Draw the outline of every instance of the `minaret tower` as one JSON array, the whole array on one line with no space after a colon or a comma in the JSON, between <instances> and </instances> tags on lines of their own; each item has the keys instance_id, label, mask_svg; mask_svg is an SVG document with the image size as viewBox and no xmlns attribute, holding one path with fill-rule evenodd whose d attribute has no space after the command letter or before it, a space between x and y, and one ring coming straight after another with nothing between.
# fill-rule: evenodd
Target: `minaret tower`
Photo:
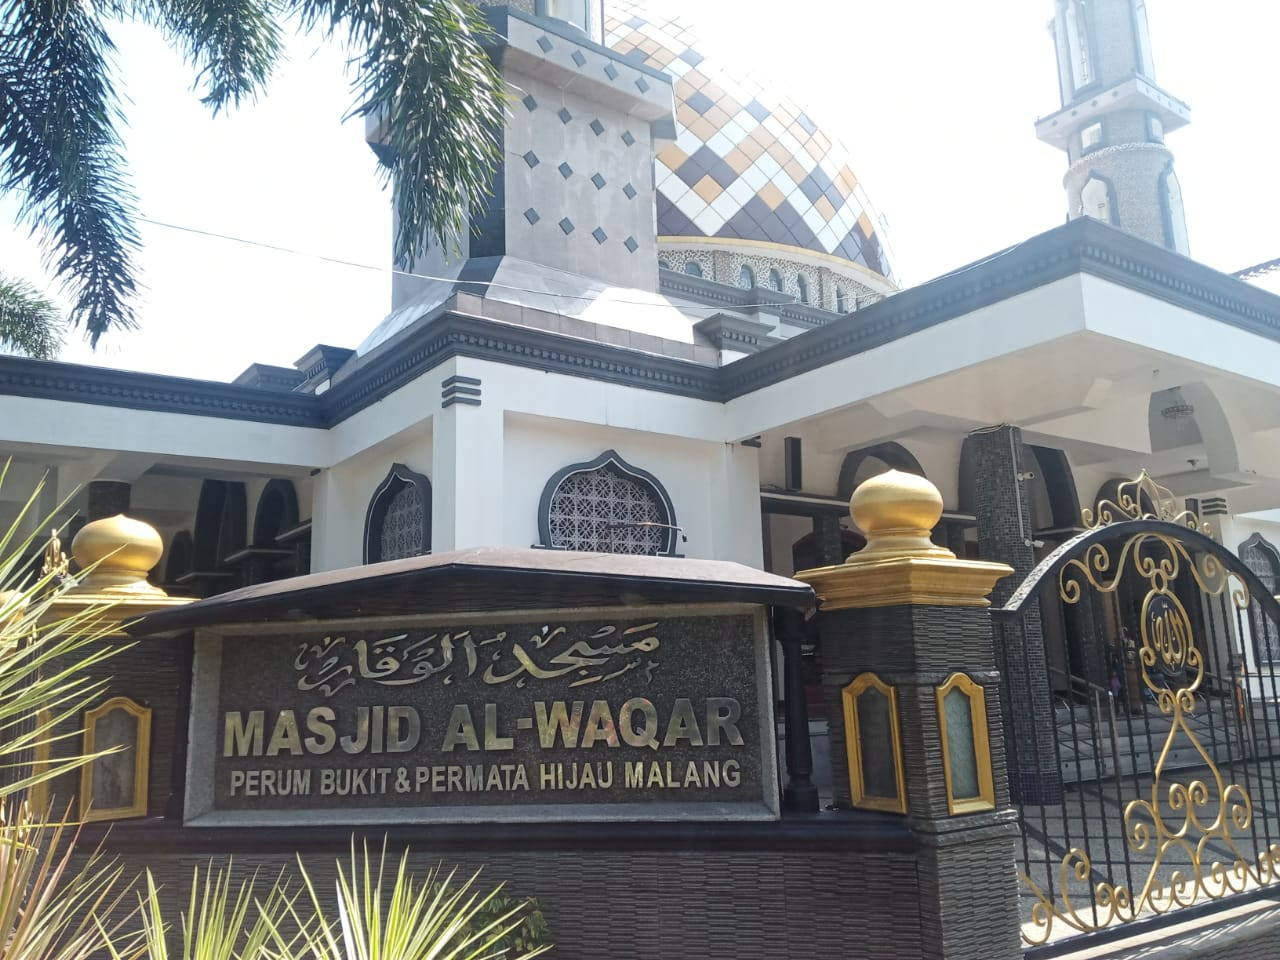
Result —
<instances>
[{"instance_id":1,"label":"minaret tower","mask_svg":"<svg viewBox=\"0 0 1280 960\"><path fill-rule=\"evenodd\" d=\"M1171 153L1165 145L1165 134L1190 122L1190 108L1156 85L1147 19L1146 0L1055 0L1055 15L1050 24L1056 50L1062 108L1037 122L1038 138L1067 152L1070 165L1064 180L1069 200L1069 219L1088 216L1113 224L1128 233L1186 255L1189 251L1181 192Z\"/></svg>"}]
</instances>

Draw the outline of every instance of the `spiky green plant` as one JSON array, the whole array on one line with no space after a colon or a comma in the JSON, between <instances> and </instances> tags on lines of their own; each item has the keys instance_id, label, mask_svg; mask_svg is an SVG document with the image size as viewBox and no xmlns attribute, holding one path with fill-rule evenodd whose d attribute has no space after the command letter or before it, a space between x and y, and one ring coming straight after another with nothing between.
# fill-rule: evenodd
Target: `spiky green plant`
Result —
<instances>
[{"instance_id":1,"label":"spiky green plant","mask_svg":"<svg viewBox=\"0 0 1280 960\"><path fill-rule=\"evenodd\" d=\"M65 819L53 824L45 811L33 811L27 804L14 800L0 806L0 930L5 934L0 943L0 960L92 960L111 944L120 960L129 960L137 955L138 937L126 930L127 914L120 916L122 896L119 880L122 869L95 853L87 858L75 855L75 830Z\"/></svg>"},{"instance_id":2,"label":"spiky green plant","mask_svg":"<svg viewBox=\"0 0 1280 960\"><path fill-rule=\"evenodd\" d=\"M417 879L409 870L409 850L402 854L392 877L387 876L388 861L386 843L375 856L366 844L358 850L353 840L349 864L345 868L339 862L336 883L336 920L321 898L319 890L302 861L298 860L308 912L291 905L289 911L299 938L295 946L278 928L275 941L280 957L289 949L292 960L524 960L544 953L551 948L547 943L516 953L507 946L509 936L520 928L529 907L525 901L492 917L485 910L500 895L501 887L486 892L478 885L478 873L460 882L452 871L445 875L440 867Z\"/></svg>"},{"instance_id":3,"label":"spiky green plant","mask_svg":"<svg viewBox=\"0 0 1280 960\"><path fill-rule=\"evenodd\" d=\"M41 573L31 555L39 533L47 529L52 517L38 515L37 508L46 482L39 482L8 527L0 535L0 803L81 766L87 759L73 750L37 766L32 755L37 744L55 742L80 736L70 721L103 692L105 680L92 680L87 669L118 652L124 646L103 642L118 629L109 617L110 604L85 605L64 616L55 613L64 582L56 571ZM11 464L7 461L0 469L0 490L7 483Z\"/></svg>"}]
</instances>

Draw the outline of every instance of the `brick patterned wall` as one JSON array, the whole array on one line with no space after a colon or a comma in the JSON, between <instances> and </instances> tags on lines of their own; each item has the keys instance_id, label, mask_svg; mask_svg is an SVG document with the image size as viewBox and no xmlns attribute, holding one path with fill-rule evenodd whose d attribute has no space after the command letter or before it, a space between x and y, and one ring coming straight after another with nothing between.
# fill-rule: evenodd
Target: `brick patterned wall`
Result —
<instances>
[{"instance_id":1,"label":"brick patterned wall","mask_svg":"<svg viewBox=\"0 0 1280 960\"><path fill-rule=\"evenodd\" d=\"M717 834L716 824L689 825L692 840L669 836L661 842L592 846L571 840L554 849L515 842L501 844L413 843L412 866L419 877L441 862L464 876L483 866L482 882L487 886L505 882L510 897L537 896L548 921L559 960L601 960L606 957L803 958L861 955L890 960L921 957L915 859L910 852L860 852L841 842L823 851L805 843L789 851L783 841L755 845L734 843L721 850L708 850L706 839ZM215 863L231 857L237 877L259 870L265 878L294 863L290 844L306 849L305 862L322 890L332 889L333 861L349 854L346 840L310 844L305 827L267 847L246 847L246 831L182 830L171 828L165 833L199 835L201 848L223 839ZM127 876L148 866L173 904L186 904L193 868L208 866L210 853L150 839L144 849L132 849L128 832L117 829L109 839L109 853L120 856Z\"/></svg>"}]
</instances>

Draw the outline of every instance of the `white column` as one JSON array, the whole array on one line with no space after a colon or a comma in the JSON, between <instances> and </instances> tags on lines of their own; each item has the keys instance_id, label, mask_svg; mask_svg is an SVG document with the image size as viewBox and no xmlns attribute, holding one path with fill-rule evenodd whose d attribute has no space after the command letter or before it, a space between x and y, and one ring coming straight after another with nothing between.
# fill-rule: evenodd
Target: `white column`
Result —
<instances>
[{"instance_id":1,"label":"white column","mask_svg":"<svg viewBox=\"0 0 1280 960\"><path fill-rule=\"evenodd\" d=\"M433 488L432 553L482 546L514 546L503 542L504 412L497 400L485 400L483 381L477 388L480 392L479 405L456 402L435 413L433 431Z\"/></svg>"},{"instance_id":2,"label":"white column","mask_svg":"<svg viewBox=\"0 0 1280 960\"><path fill-rule=\"evenodd\" d=\"M763 566L762 528L760 518L759 449L726 442L713 460L710 497L713 550L710 556L716 559L734 561L758 568Z\"/></svg>"}]
</instances>

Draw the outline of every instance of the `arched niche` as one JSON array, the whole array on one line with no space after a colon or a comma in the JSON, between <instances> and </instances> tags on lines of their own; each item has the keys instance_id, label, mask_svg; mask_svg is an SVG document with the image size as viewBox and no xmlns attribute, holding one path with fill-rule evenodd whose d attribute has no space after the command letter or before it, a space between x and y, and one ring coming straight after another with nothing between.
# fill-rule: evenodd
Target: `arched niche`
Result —
<instances>
[{"instance_id":1,"label":"arched niche","mask_svg":"<svg viewBox=\"0 0 1280 960\"><path fill-rule=\"evenodd\" d=\"M244 482L207 479L202 484L197 505L193 537L194 566L197 572L207 573L219 570L225 557L245 548L247 536L247 498Z\"/></svg>"},{"instance_id":2,"label":"arched niche","mask_svg":"<svg viewBox=\"0 0 1280 960\"><path fill-rule=\"evenodd\" d=\"M842 499L849 499L859 483L873 475L892 469L924 477L925 473L918 461L905 447L895 441L888 441L854 451L846 455L842 464L838 480L837 495ZM868 468L874 468L874 461L880 461L884 469L870 472Z\"/></svg>"},{"instance_id":3,"label":"arched niche","mask_svg":"<svg viewBox=\"0 0 1280 960\"><path fill-rule=\"evenodd\" d=\"M181 583L185 577L194 572L194 546L191 532L183 530L175 534L170 542L165 562L164 581L166 585L176 585Z\"/></svg>"},{"instance_id":4,"label":"arched niche","mask_svg":"<svg viewBox=\"0 0 1280 960\"><path fill-rule=\"evenodd\" d=\"M279 534L295 528L299 522L299 509L296 489L291 481L284 479L272 479L264 488L256 506L253 527L253 547L274 547Z\"/></svg>"},{"instance_id":5,"label":"arched niche","mask_svg":"<svg viewBox=\"0 0 1280 960\"><path fill-rule=\"evenodd\" d=\"M627 462L615 450L607 450L592 461L573 464L558 471L548 480L540 500L538 520L541 547L638 555L676 556L678 529L673 503L664 487L654 475Z\"/></svg>"},{"instance_id":6,"label":"arched niche","mask_svg":"<svg viewBox=\"0 0 1280 960\"><path fill-rule=\"evenodd\" d=\"M363 557L365 563L373 563L430 553L432 499L431 486L428 477L396 462L371 496L366 513L364 532Z\"/></svg>"}]
</instances>

